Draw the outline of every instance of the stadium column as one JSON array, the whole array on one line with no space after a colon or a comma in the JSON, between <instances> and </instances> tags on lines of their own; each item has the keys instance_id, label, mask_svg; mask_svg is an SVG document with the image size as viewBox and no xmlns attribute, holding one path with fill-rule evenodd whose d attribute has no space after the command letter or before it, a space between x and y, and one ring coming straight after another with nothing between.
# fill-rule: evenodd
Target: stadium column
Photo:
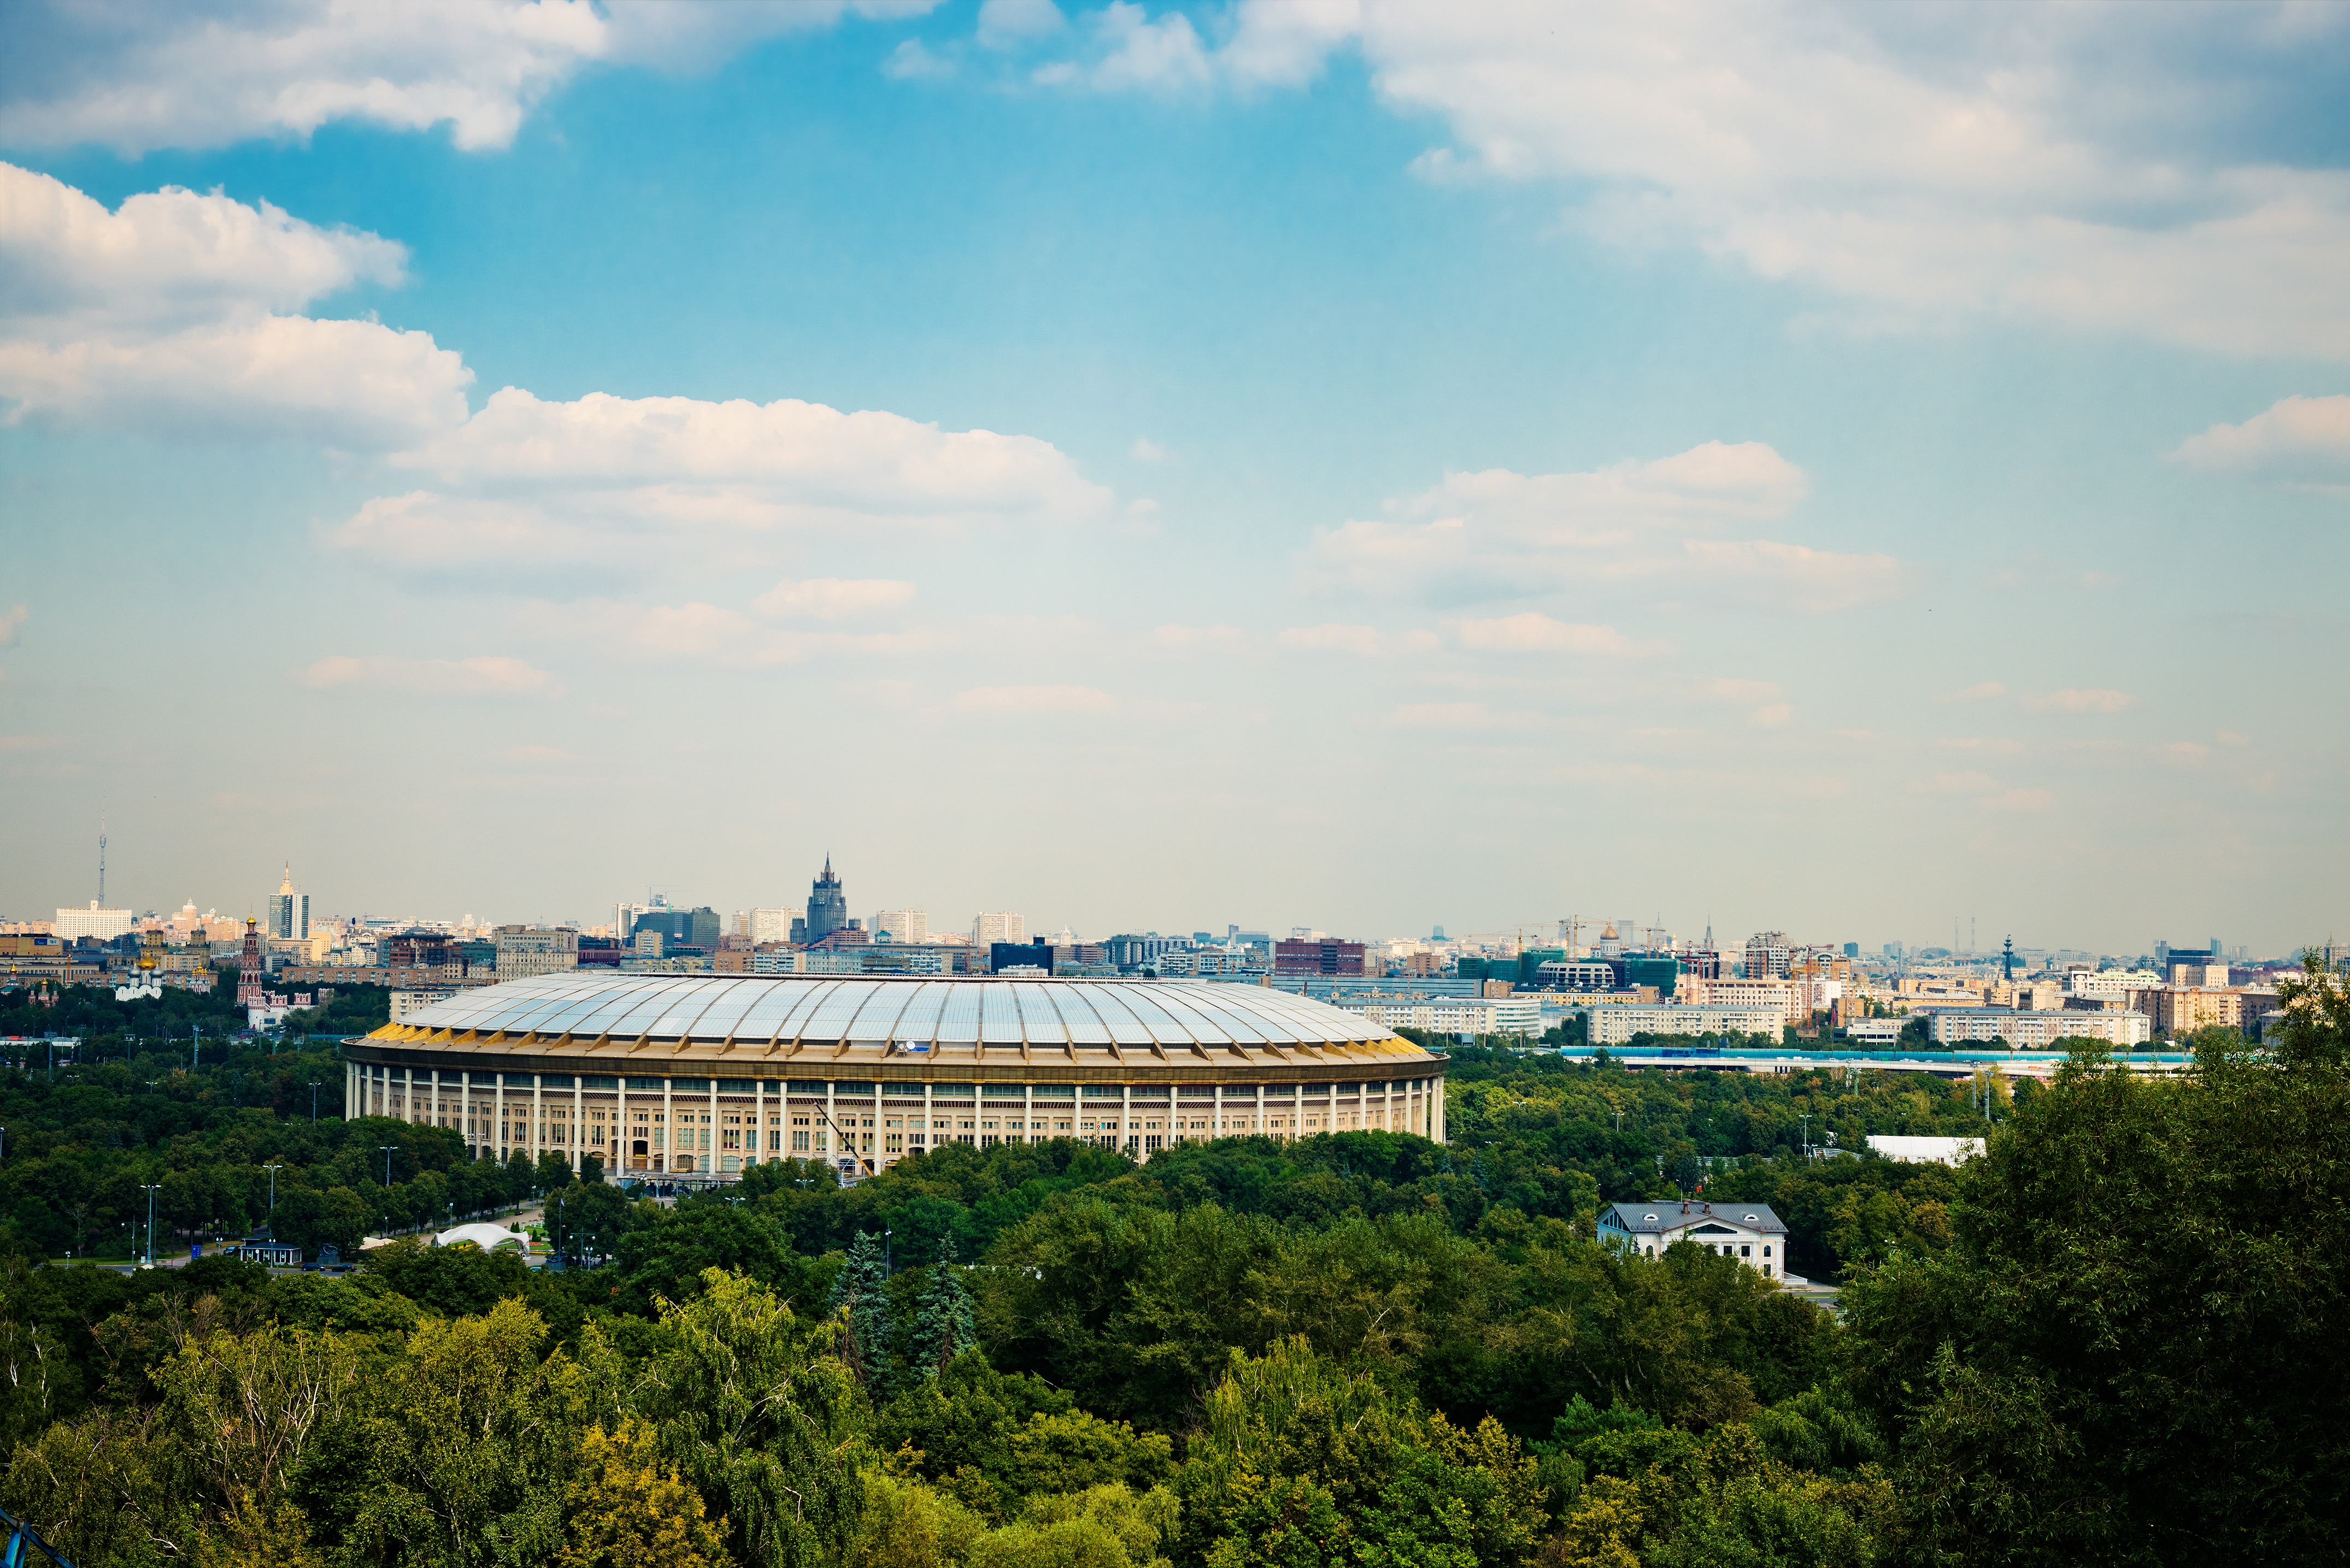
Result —
<instances>
[{"instance_id":1,"label":"stadium column","mask_svg":"<svg viewBox=\"0 0 2350 1568\"><path fill-rule=\"evenodd\" d=\"M619 1064L623 1070L616 1079L616 1127L613 1147L614 1168L624 1180L629 1169L630 1134L627 1108L628 1077L624 1070L628 1064L624 1061Z\"/></svg>"},{"instance_id":2,"label":"stadium column","mask_svg":"<svg viewBox=\"0 0 2350 1568\"><path fill-rule=\"evenodd\" d=\"M543 1146L545 1127L542 1075L534 1073L531 1078L531 1135L529 1142L530 1156L535 1165Z\"/></svg>"},{"instance_id":3,"label":"stadium column","mask_svg":"<svg viewBox=\"0 0 2350 1568\"><path fill-rule=\"evenodd\" d=\"M717 1145L723 1140L718 1136L722 1124L719 1112L717 1079L714 1075L708 1080L710 1087L708 1130L704 1131L697 1142L706 1141L710 1146L706 1166L698 1166L713 1176L718 1173L720 1163Z\"/></svg>"},{"instance_id":4,"label":"stadium column","mask_svg":"<svg viewBox=\"0 0 2350 1568\"><path fill-rule=\"evenodd\" d=\"M582 1141L585 1134L584 1102L584 1082L581 1075L575 1072L572 1075L573 1091L570 1136L567 1139L572 1168L576 1174L584 1168L584 1149Z\"/></svg>"},{"instance_id":5,"label":"stadium column","mask_svg":"<svg viewBox=\"0 0 2350 1568\"><path fill-rule=\"evenodd\" d=\"M1211 1139L1222 1137L1226 1135L1226 1126L1224 1121L1223 1085L1220 1083L1212 1086L1213 1103L1211 1112L1212 1118L1210 1134Z\"/></svg>"},{"instance_id":6,"label":"stadium column","mask_svg":"<svg viewBox=\"0 0 2350 1568\"><path fill-rule=\"evenodd\" d=\"M1433 1130L1430 1135L1433 1140L1440 1143L1446 1142L1445 1088L1445 1078L1440 1075L1433 1081L1434 1093Z\"/></svg>"},{"instance_id":7,"label":"stadium column","mask_svg":"<svg viewBox=\"0 0 2350 1568\"><path fill-rule=\"evenodd\" d=\"M837 1140L840 1137L836 1111L836 1083L828 1077L824 1085L825 1101L824 1127L818 1131L816 1141L820 1147L830 1138L834 1146L828 1159L837 1174L839 1169L839 1152Z\"/></svg>"},{"instance_id":8,"label":"stadium column","mask_svg":"<svg viewBox=\"0 0 2350 1568\"><path fill-rule=\"evenodd\" d=\"M460 1126L470 1160L478 1158L478 1145L471 1096L471 1070L462 1070L459 1074Z\"/></svg>"},{"instance_id":9,"label":"stadium column","mask_svg":"<svg viewBox=\"0 0 2350 1568\"><path fill-rule=\"evenodd\" d=\"M424 1123L429 1126L438 1125L441 1107L441 1071L436 1067L430 1072L430 1092L431 1099Z\"/></svg>"},{"instance_id":10,"label":"stadium column","mask_svg":"<svg viewBox=\"0 0 2350 1568\"><path fill-rule=\"evenodd\" d=\"M493 1116L492 1125L494 1141L492 1145L494 1159L503 1167L506 1157L507 1127L504 1105L504 1082L505 1075L502 1071L494 1075Z\"/></svg>"},{"instance_id":11,"label":"stadium column","mask_svg":"<svg viewBox=\"0 0 2350 1568\"><path fill-rule=\"evenodd\" d=\"M923 1109L924 1147L934 1149L939 1147L935 1127L932 1105L934 1085L927 1080L922 1086L923 1099ZM1033 1121L1029 1124L1033 1129Z\"/></svg>"},{"instance_id":12,"label":"stadium column","mask_svg":"<svg viewBox=\"0 0 2350 1568\"><path fill-rule=\"evenodd\" d=\"M1121 1085L1120 1138L1124 1148L1132 1155L1139 1155L1139 1143L1133 1132L1132 1085L1128 1083Z\"/></svg>"},{"instance_id":13,"label":"stadium column","mask_svg":"<svg viewBox=\"0 0 2350 1568\"><path fill-rule=\"evenodd\" d=\"M760 1160L764 1129L764 1079L754 1079L754 1106L751 1122L751 1133L744 1150L742 1168L747 1170Z\"/></svg>"},{"instance_id":14,"label":"stadium column","mask_svg":"<svg viewBox=\"0 0 2350 1568\"><path fill-rule=\"evenodd\" d=\"M1252 1126L1253 1133L1263 1133L1265 1129L1264 1085L1261 1082L1254 1085L1253 1120Z\"/></svg>"},{"instance_id":15,"label":"stadium column","mask_svg":"<svg viewBox=\"0 0 2350 1568\"><path fill-rule=\"evenodd\" d=\"M662 1108L660 1121L660 1145L665 1157L660 1167L664 1174L674 1174L676 1166L676 1127L673 1112L673 1079L664 1075L661 1083Z\"/></svg>"}]
</instances>

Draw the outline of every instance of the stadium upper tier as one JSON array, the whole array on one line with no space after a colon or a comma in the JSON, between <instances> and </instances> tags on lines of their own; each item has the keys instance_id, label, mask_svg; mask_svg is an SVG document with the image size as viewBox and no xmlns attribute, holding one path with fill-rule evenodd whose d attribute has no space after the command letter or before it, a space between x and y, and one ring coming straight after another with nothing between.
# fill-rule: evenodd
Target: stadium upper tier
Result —
<instances>
[{"instance_id":1,"label":"stadium upper tier","mask_svg":"<svg viewBox=\"0 0 2350 1568\"><path fill-rule=\"evenodd\" d=\"M1433 1063L1430 1054L1358 1015L1304 997L1249 985L1170 981L594 974L575 971L481 988L420 1010L369 1035L370 1044L423 1045L443 1052L645 1061L650 1056L691 1060L711 1072L734 1062L746 1075L787 1062L950 1067L1063 1064L1114 1069L1152 1063L1170 1067L1226 1068L1242 1064L1327 1069L1343 1062L1379 1067Z\"/></svg>"}]
</instances>

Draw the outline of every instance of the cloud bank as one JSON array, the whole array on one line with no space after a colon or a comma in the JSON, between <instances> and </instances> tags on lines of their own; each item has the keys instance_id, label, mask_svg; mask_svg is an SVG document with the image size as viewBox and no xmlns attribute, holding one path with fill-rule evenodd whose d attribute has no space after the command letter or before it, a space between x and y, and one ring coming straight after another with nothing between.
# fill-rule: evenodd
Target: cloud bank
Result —
<instances>
[{"instance_id":1,"label":"cloud bank","mask_svg":"<svg viewBox=\"0 0 2350 1568\"><path fill-rule=\"evenodd\" d=\"M1536 597L1580 588L1639 587L1650 598L1722 593L1764 607L1815 613L1846 609L1897 596L1906 586L1905 569L1889 556L1825 551L1773 540L1703 537L1784 516L1809 491L1803 472L1764 443L1712 441L1668 458L1576 473L1526 475L1505 470L1453 474L1428 492L1389 504L1389 519L1350 521L1317 535L1304 556L1302 579L1313 592L1458 604Z\"/></svg>"},{"instance_id":2,"label":"cloud bank","mask_svg":"<svg viewBox=\"0 0 2350 1568\"><path fill-rule=\"evenodd\" d=\"M773 36L834 26L847 16L884 18L922 14L938 0L733 0L723 5L690 5L634 0L233 0L157 7L36 1L10 8L12 67L0 92L0 142L27 146L102 144L127 157L164 147L210 148L263 136L307 137L328 122L353 120L411 132L447 125L457 148L479 151L509 146L528 110L559 85L593 65L702 69Z\"/></svg>"}]
</instances>

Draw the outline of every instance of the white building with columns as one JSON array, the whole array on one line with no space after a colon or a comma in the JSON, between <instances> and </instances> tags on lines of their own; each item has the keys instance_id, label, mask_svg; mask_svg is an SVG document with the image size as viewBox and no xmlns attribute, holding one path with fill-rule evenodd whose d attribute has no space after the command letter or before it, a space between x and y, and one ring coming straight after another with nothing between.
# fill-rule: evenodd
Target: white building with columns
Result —
<instances>
[{"instance_id":1,"label":"white building with columns","mask_svg":"<svg viewBox=\"0 0 2350 1568\"><path fill-rule=\"evenodd\" d=\"M612 1178L727 1181L764 1160L823 1159L850 1181L950 1142L984 1147L1074 1137L1144 1160L1180 1142L1243 1135L1289 1138L1371 1130L1444 1139L1443 1061L1372 1022L1310 999L1256 987L1172 981L609 973L580 970L473 990L422 1007L346 1046L348 1114L393 1116L460 1130L478 1158L560 1152L576 1167L593 1155Z\"/></svg>"}]
</instances>

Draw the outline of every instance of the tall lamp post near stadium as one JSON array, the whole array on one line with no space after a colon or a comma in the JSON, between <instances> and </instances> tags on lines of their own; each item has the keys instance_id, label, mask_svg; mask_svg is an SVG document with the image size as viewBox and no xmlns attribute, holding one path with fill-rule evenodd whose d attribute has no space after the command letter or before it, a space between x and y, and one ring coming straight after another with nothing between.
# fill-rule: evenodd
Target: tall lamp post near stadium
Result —
<instances>
[{"instance_id":1,"label":"tall lamp post near stadium","mask_svg":"<svg viewBox=\"0 0 2350 1568\"><path fill-rule=\"evenodd\" d=\"M160 1189L160 1184L150 1185L140 1184L149 1194L149 1210L146 1243L146 1263L151 1268L153 1262L154 1195Z\"/></svg>"},{"instance_id":2,"label":"tall lamp post near stadium","mask_svg":"<svg viewBox=\"0 0 2350 1568\"><path fill-rule=\"evenodd\" d=\"M315 1126L317 1119L317 1097L318 1089L321 1085L320 1081L314 1080L309 1082L308 1086L311 1091L311 1122Z\"/></svg>"},{"instance_id":3,"label":"tall lamp post near stadium","mask_svg":"<svg viewBox=\"0 0 2350 1568\"><path fill-rule=\"evenodd\" d=\"M277 1169L282 1168L282 1165L274 1163L265 1166L265 1169L269 1173L269 1211L274 1214L275 1199L275 1174Z\"/></svg>"}]
</instances>

